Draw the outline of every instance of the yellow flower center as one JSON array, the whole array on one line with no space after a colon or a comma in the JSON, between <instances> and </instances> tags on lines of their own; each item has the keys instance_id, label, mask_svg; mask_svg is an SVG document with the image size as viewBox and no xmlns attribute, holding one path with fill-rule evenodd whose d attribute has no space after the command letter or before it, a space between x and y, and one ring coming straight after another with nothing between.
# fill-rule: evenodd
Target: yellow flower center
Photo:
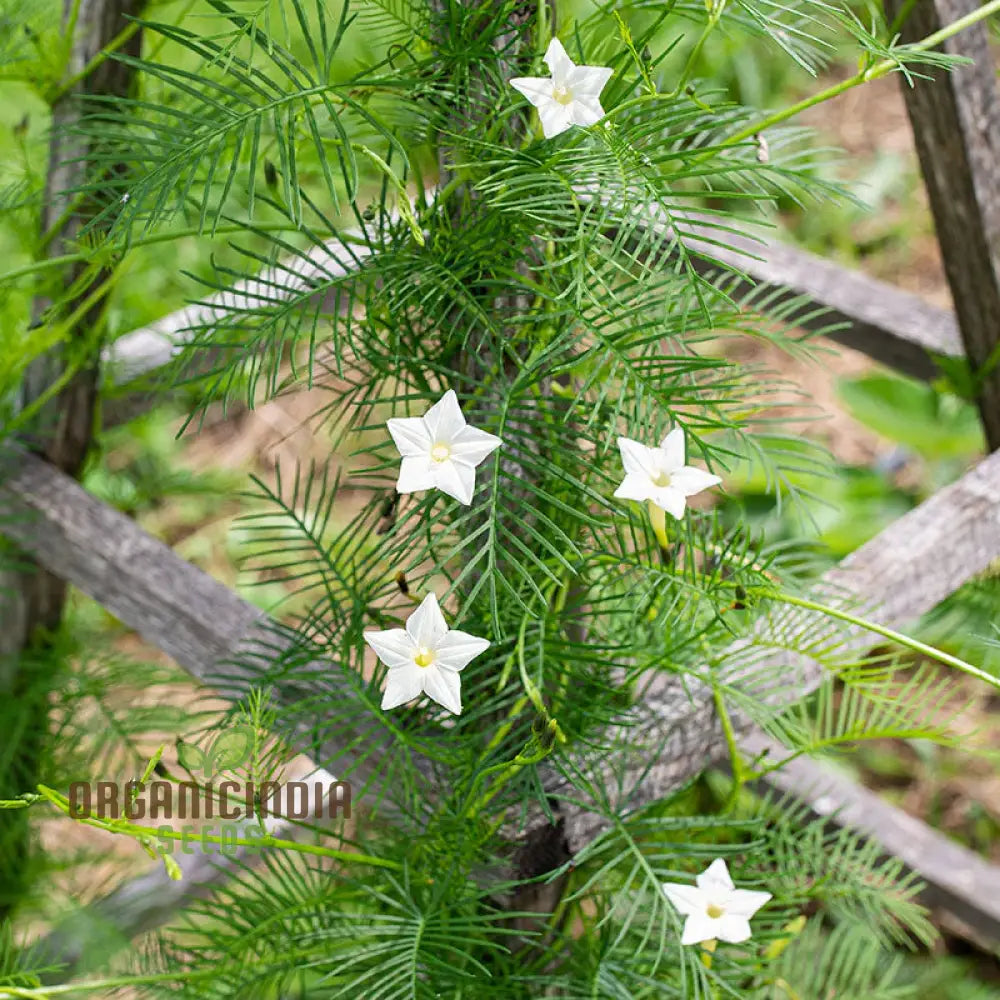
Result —
<instances>
[{"instance_id":1,"label":"yellow flower center","mask_svg":"<svg viewBox=\"0 0 1000 1000\"><path fill-rule=\"evenodd\" d=\"M573 99L570 90L564 86L556 86L553 91L553 99L558 103L562 105L568 105Z\"/></svg>"},{"instance_id":2,"label":"yellow flower center","mask_svg":"<svg viewBox=\"0 0 1000 1000\"><path fill-rule=\"evenodd\" d=\"M713 919L722 917L725 911L722 907L715 904L709 904L706 911L708 916Z\"/></svg>"},{"instance_id":3,"label":"yellow flower center","mask_svg":"<svg viewBox=\"0 0 1000 1000\"><path fill-rule=\"evenodd\" d=\"M440 463L446 461L450 456L451 452L450 448L447 444L437 443L432 447L430 454L433 461Z\"/></svg>"},{"instance_id":4,"label":"yellow flower center","mask_svg":"<svg viewBox=\"0 0 1000 1000\"><path fill-rule=\"evenodd\" d=\"M433 651L425 647L418 648L414 661L417 666L424 668L430 666L434 661L434 655Z\"/></svg>"},{"instance_id":5,"label":"yellow flower center","mask_svg":"<svg viewBox=\"0 0 1000 1000\"><path fill-rule=\"evenodd\" d=\"M669 487L671 483L671 478L668 473L661 471L652 481L655 486L660 487Z\"/></svg>"}]
</instances>

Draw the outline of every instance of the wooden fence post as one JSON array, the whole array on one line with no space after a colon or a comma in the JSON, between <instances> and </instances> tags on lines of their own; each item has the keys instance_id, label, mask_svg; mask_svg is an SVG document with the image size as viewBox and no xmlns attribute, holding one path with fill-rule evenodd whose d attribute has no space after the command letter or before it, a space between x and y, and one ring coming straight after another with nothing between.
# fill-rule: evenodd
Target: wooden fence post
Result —
<instances>
[{"instance_id":1,"label":"wooden fence post","mask_svg":"<svg viewBox=\"0 0 1000 1000\"><path fill-rule=\"evenodd\" d=\"M978 403L990 450L1000 449L1000 96L996 80L997 70L988 40L987 27L981 21L942 44L943 51L975 60L948 72L924 68L920 71L932 79L916 79L911 87L900 78L936 226L937 234L967 356L979 382ZM916 0L900 29L903 41L915 42L981 7L978 0ZM887 0L885 9L892 19L908 6L908 0Z\"/></svg>"},{"instance_id":2,"label":"wooden fence post","mask_svg":"<svg viewBox=\"0 0 1000 1000\"><path fill-rule=\"evenodd\" d=\"M10 797L36 785L38 761L47 726L47 702L31 655L44 649L50 635L61 624L67 585L58 577L25 557L16 570L0 574L0 695L19 704L17 731L7 733L0 765L0 798ZM87 93L125 95L133 74L125 65L109 60L95 67L53 105L47 178L40 224L51 254L70 253L85 207L74 204L75 192L87 175L86 150L70 130L80 113L79 95ZM97 392L97 350L52 400L42 407L28 432L32 449L68 475L79 476L91 443ZM123 15L137 13L138 0L64 0L63 24L74 31L67 71L72 78L86 70L99 52L111 43L127 24ZM28 827L22 811L0 812L0 922L12 911L28 876ZM22 407L39 398L67 368L67 355L58 347L34 360L27 369L21 393ZM82 341L101 320L101 303L85 312L70 335ZM49 303L37 299L33 313L38 321ZM138 54L138 31L123 46ZM82 304L93 285L73 305ZM64 284L68 286L75 275L67 273Z\"/></svg>"}]
</instances>

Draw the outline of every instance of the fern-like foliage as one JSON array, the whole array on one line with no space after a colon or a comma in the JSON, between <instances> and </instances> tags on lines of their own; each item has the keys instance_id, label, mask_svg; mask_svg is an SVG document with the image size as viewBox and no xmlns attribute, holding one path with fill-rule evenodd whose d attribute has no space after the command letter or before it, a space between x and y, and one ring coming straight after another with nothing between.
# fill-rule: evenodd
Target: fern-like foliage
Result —
<instances>
[{"instance_id":1,"label":"fern-like foliage","mask_svg":"<svg viewBox=\"0 0 1000 1000\"><path fill-rule=\"evenodd\" d=\"M287 595L252 647L210 669L212 685L245 716L353 787L360 814L332 825L292 824L257 866L234 862L214 893L194 903L139 964L113 980L155 996L336 998L719 997L905 997L893 951L933 936L913 880L857 837L811 822L794 802L714 801L695 777L716 758L679 763L654 802L643 792L682 732L724 718L758 725L795 753L822 753L875 737L945 738L955 692L931 669L879 654L820 610L789 616L782 602L816 581L811 546L768 546L699 501L668 526L645 506L618 499L620 435L655 446L673 426L684 431L688 463L723 475L747 462L762 467L776 495L795 501L794 471L822 470L825 456L786 435L786 407L802 396L729 350L756 338L803 358L818 311L810 302L749 282L732 260L777 208L848 197L818 172L825 154L787 114L738 105L697 75L703 38L722 29L816 74L835 45L851 44L865 67L942 63L827 0L595 4L559 33L575 62L612 68L600 123L546 139L508 79L538 73L553 27L546 8L512 0L364 0L362 4L209 2L197 20L142 20L143 55L111 54L135 74L128 99L90 99L71 136L87 150L88 176L76 194L95 209L82 222L76 294L124 271L139 248L194 235L219 250L163 379L196 395L188 430L215 404L254 406L292 392L310 392L310 426L332 456L255 478L239 534L246 577ZM427 699L388 712L380 708L388 670L371 656L364 633L401 627L423 596L434 592L451 626L489 639L490 647L463 670L460 716ZM452 388L470 423L504 442L480 467L470 505L435 490L397 494L398 457L385 420L422 414ZM691 880L717 856L728 860L737 883L773 894L748 939L703 952L681 943L682 920L661 885ZM154 719L95 702L102 732L85 741L95 769L120 752L139 771L131 740ZM91 673L100 687L121 685L128 666L110 659ZM583 814L588 836L563 843ZM55 338L62 300L42 326Z\"/></svg>"}]
</instances>

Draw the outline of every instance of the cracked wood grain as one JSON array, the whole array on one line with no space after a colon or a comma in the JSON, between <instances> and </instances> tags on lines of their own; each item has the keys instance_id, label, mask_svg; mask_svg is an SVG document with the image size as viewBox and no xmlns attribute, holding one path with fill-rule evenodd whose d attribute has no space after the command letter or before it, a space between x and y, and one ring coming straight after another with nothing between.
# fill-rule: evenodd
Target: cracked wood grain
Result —
<instances>
[{"instance_id":1,"label":"cracked wood grain","mask_svg":"<svg viewBox=\"0 0 1000 1000\"><path fill-rule=\"evenodd\" d=\"M948 71L922 66L920 76L909 83L901 76L901 85L934 218L936 231L965 349L979 382L978 405L991 450L1000 448L1000 168L1000 89L997 84L997 68L985 22L981 21L943 43L945 53L967 57L973 61ZM901 28L901 41L914 42L979 9L980 0L916 0ZM887 11L891 17L906 7L906 0L887 0Z\"/></svg>"}]
</instances>

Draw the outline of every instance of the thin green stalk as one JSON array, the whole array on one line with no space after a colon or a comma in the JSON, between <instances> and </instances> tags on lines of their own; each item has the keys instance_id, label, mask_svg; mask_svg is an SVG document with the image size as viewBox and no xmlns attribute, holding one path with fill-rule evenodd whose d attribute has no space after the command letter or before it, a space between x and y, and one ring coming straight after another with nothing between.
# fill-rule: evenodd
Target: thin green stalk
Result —
<instances>
[{"instance_id":1,"label":"thin green stalk","mask_svg":"<svg viewBox=\"0 0 1000 1000\"><path fill-rule=\"evenodd\" d=\"M59 86L57 90L48 99L50 104L54 104L65 96L80 82L104 62L140 30L139 22L133 22L128 25L106 46L99 51L83 68Z\"/></svg>"},{"instance_id":2,"label":"thin green stalk","mask_svg":"<svg viewBox=\"0 0 1000 1000\"><path fill-rule=\"evenodd\" d=\"M550 0L537 0L536 29L536 46L539 53L544 52L552 36L552 26L548 24L549 4Z\"/></svg>"},{"instance_id":3,"label":"thin green stalk","mask_svg":"<svg viewBox=\"0 0 1000 1000\"><path fill-rule=\"evenodd\" d=\"M713 3L710 11L709 20L688 57L679 79L670 96L675 98L683 90L693 72L703 48L709 37L718 24L725 6L726 0L722 0L718 4Z\"/></svg>"},{"instance_id":4,"label":"thin green stalk","mask_svg":"<svg viewBox=\"0 0 1000 1000\"><path fill-rule=\"evenodd\" d=\"M783 603L822 613L882 636L936 661L940 662L982 681L995 688L1000 689L1000 679L961 659L888 627L820 602L795 596L784 592L773 592L763 591L758 595Z\"/></svg>"},{"instance_id":5,"label":"thin green stalk","mask_svg":"<svg viewBox=\"0 0 1000 1000\"><path fill-rule=\"evenodd\" d=\"M49 258L39 261L35 261L9 272L0 275L0 283L11 281L27 276L45 271L62 267L70 264L87 260L90 254L78 253L72 253Z\"/></svg>"},{"instance_id":6,"label":"thin green stalk","mask_svg":"<svg viewBox=\"0 0 1000 1000\"><path fill-rule=\"evenodd\" d=\"M405 184L395 173L384 159L368 147L362 144L352 142L348 144L351 149L364 155L385 177L397 193L397 207L400 215L407 224L415 240L420 246L424 245L425 240L413 210Z\"/></svg>"},{"instance_id":7,"label":"thin green stalk","mask_svg":"<svg viewBox=\"0 0 1000 1000\"><path fill-rule=\"evenodd\" d=\"M853 76L783 110L763 117L726 139L721 145L730 146L749 138L757 133L781 123L814 106L839 95L863 83L878 79L899 68L899 60L886 59L860 71ZM933 33L922 40L906 47L910 51L927 51L971 26L990 17L1000 11L1000 0L990 0L990 2ZM714 155L714 150L708 155Z\"/></svg>"},{"instance_id":8,"label":"thin green stalk","mask_svg":"<svg viewBox=\"0 0 1000 1000\"><path fill-rule=\"evenodd\" d=\"M529 619L525 618L522 623L514 655L518 666L520 677L526 693L514 706L525 707L529 700L545 727L544 733L540 737L534 733L512 761L502 762L486 769L478 774L468 797L464 815L473 818L496 796L501 789L525 767L539 762L549 754L557 742L566 743L566 738L555 718L551 717L544 703L540 691L528 675L524 654L525 632ZM473 800L474 794L483 781L491 774L499 774L499 778L477 798ZM498 733L489 746L496 746L502 736ZM510 729L511 723L507 722L506 731Z\"/></svg>"},{"instance_id":9,"label":"thin green stalk","mask_svg":"<svg viewBox=\"0 0 1000 1000\"><path fill-rule=\"evenodd\" d=\"M32 988L6 986L0 987L0 1000L49 1000L49 998L83 992L104 991L137 985L196 981L211 978L218 975L218 968L214 965L210 968L192 971L116 977Z\"/></svg>"},{"instance_id":10,"label":"thin green stalk","mask_svg":"<svg viewBox=\"0 0 1000 1000\"><path fill-rule=\"evenodd\" d=\"M717 947L718 942L715 938L701 943L701 960L706 970L712 971L713 957ZM713 983L711 987L713 1000L720 1000L720 992L717 984Z\"/></svg>"},{"instance_id":11,"label":"thin green stalk","mask_svg":"<svg viewBox=\"0 0 1000 1000\"><path fill-rule=\"evenodd\" d=\"M557 741L565 742L565 737L559 729L557 721L547 716L546 730L543 737L539 737L533 733L525 745L512 760L499 763L484 770L477 775L467 796L463 816L471 820L482 814L487 804L518 774L526 767L538 763L550 754ZM474 799L477 790L488 776L494 774L500 775L485 792Z\"/></svg>"},{"instance_id":12,"label":"thin green stalk","mask_svg":"<svg viewBox=\"0 0 1000 1000\"><path fill-rule=\"evenodd\" d=\"M220 973L220 964L214 964L210 967L195 970L131 975L35 987L0 986L0 1000L46 1000L71 994L110 990L127 987L168 983L194 982L217 977ZM315 958L315 950L304 949L285 954L286 961Z\"/></svg>"},{"instance_id":13,"label":"thin green stalk","mask_svg":"<svg viewBox=\"0 0 1000 1000\"><path fill-rule=\"evenodd\" d=\"M11 432L28 425L37 413L41 411L52 399L56 398L75 376L79 370L79 365L67 364L53 381L29 403L21 409L13 419L7 422L6 429ZM101 283L65 320L53 328L57 331L61 328L65 330L70 329L109 293L114 283L114 276ZM57 333L54 339L57 343L63 335Z\"/></svg>"},{"instance_id":14,"label":"thin green stalk","mask_svg":"<svg viewBox=\"0 0 1000 1000\"><path fill-rule=\"evenodd\" d=\"M223 840L222 836L199 832L196 837L200 842L231 846L241 846L258 848L273 848L398 871L402 871L403 867L400 863L378 857L279 838L269 834L253 839L243 838ZM148 840L152 837L185 842L196 839L189 833L161 828L154 829L118 819L110 820L93 817L71 817L76 821L109 833L130 836L139 840ZM70 817L70 805L66 797L43 785L38 785L38 792L63 813Z\"/></svg>"},{"instance_id":15,"label":"thin green stalk","mask_svg":"<svg viewBox=\"0 0 1000 1000\"><path fill-rule=\"evenodd\" d=\"M483 751L482 757L487 756L502 743L513 727L514 721L529 704L529 698L524 694L514 703L508 712L506 719L498 728Z\"/></svg>"},{"instance_id":16,"label":"thin green stalk","mask_svg":"<svg viewBox=\"0 0 1000 1000\"><path fill-rule=\"evenodd\" d=\"M437 200L443 204L454 191L468 183L468 178L461 172L459 172L454 176L441 188L437 191L436 196Z\"/></svg>"},{"instance_id":17,"label":"thin green stalk","mask_svg":"<svg viewBox=\"0 0 1000 1000\"><path fill-rule=\"evenodd\" d=\"M656 92L658 93L645 93L629 99L609 110L606 117L611 117L619 114L623 111L630 110L634 107L647 103L659 101L672 101L677 99L673 92L667 93Z\"/></svg>"},{"instance_id":18,"label":"thin green stalk","mask_svg":"<svg viewBox=\"0 0 1000 1000\"><path fill-rule=\"evenodd\" d=\"M37 261L0 275L0 283L13 280L36 273L78 262L88 261L104 248L100 247L88 251L66 254ZM204 234L204 228L198 225L179 230L154 234L132 240L124 250L148 246ZM247 223L216 227L214 232L221 235L246 232L251 228L264 232L299 232L301 227L288 223ZM345 242L364 242L343 234L337 235ZM118 252L118 248L106 248L113 252Z\"/></svg>"},{"instance_id":19,"label":"thin green stalk","mask_svg":"<svg viewBox=\"0 0 1000 1000\"><path fill-rule=\"evenodd\" d=\"M539 716L549 722L555 722L550 716L542 698L540 689L528 675L526 662L524 654L525 634L527 625L530 620L526 616L521 623L516 651L519 673L525 692ZM559 737L561 741L565 740L560 731ZM557 722L555 730L559 731Z\"/></svg>"},{"instance_id":20,"label":"thin green stalk","mask_svg":"<svg viewBox=\"0 0 1000 1000\"><path fill-rule=\"evenodd\" d=\"M917 0L906 0L889 26L888 31L890 38L897 35L905 23L916 4Z\"/></svg>"},{"instance_id":21,"label":"thin green stalk","mask_svg":"<svg viewBox=\"0 0 1000 1000\"><path fill-rule=\"evenodd\" d=\"M65 29L63 33L62 40L65 47L65 57L68 61L70 51L71 51L82 4L82 0L73 0L70 13L65 25Z\"/></svg>"},{"instance_id":22,"label":"thin green stalk","mask_svg":"<svg viewBox=\"0 0 1000 1000\"><path fill-rule=\"evenodd\" d=\"M656 86L650 75L645 62L636 48L629 28L621 14L616 10L612 12L618 24L620 35L631 56L642 81L644 87L648 93L656 93Z\"/></svg>"},{"instance_id":23,"label":"thin green stalk","mask_svg":"<svg viewBox=\"0 0 1000 1000\"><path fill-rule=\"evenodd\" d=\"M730 759L733 775L733 784L730 796L730 804L734 806L748 777L738 745L734 729L720 687L713 682L713 697L717 715L722 729Z\"/></svg>"},{"instance_id":24,"label":"thin green stalk","mask_svg":"<svg viewBox=\"0 0 1000 1000\"><path fill-rule=\"evenodd\" d=\"M788 998L788 1000L801 1000L799 994L788 984L786 980L780 978L774 981L774 985L782 990Z\"/></svg>"},{"instance_id":25,"label":"thin green stalk","mask_svg":"<svg viewBox=\"0 0 1000 1000\"><path fill-rule=\"evenodd\" d=\"M732 135L692 162L698 163L711 158L721 148L729 147L752 137L757 133L781 123L815 106L833 98L861 84L878 79L899 68L900 62L894 59L885 59L880 62L861 70L856 74L784 109L764 116ZM916 43L906 46L904 51L913 52L927 51L964 30L1000 11L1000 0L991 0L984 6L960 18ZM651 101L676 100L676 92L637 95L610 110L609 117Z\"/></svg>"}]
</instances>

